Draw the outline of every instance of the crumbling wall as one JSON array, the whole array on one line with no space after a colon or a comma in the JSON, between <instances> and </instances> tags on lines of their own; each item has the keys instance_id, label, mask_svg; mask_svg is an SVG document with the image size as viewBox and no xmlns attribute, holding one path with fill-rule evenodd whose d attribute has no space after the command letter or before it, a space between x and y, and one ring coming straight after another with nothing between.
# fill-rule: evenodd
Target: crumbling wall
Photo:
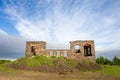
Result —
<instances>
[{"instance_id":1,"label":"crumbling wall","mask_svg":"<svg viewBox=\"0 0 120 80\"><path fill-rule=\"evenodd\" d=\"M65 57L69 59L84 59L84 58L92 60L96 61L95 60L95 54L94 41L92 40L78 40L74 41L71 41L70 44L70 49L57 49L53 50L53 49L46 50L46 42L44 41L30 41L26 42L26 49L25 56L28 57L39 55L52 56L57 56L57 57L61 56Z\"/></svg>"},{"instance_id":2,"label":"crumbling wall","mask_svg":"<svg viewBox=\"0 0 120 80\"><path fill-rule=\"evenodd\" d=\"M70 50L66 49L58 49L52 50L54 49L48 49L50 50L46 50L46 55L49 56L54 56L61 57L59 56L67 57L70 52ZM51 55L51 53L52 53L52 54Z\"/></svg>"},{"instance_id":3,"label":"crumbling wall","mask_svg":"<svg viewBox=\"0 0 120 80\"><path fill-rule=\"evenodd\" d=\"M30 41L26 42L26 50L25 55L26 57L30 57L34 55L43 55L45 53L46 49L46 42L42 41Z\"/></svg>"},{"instance_id":4,"label":"crumbling wall","mask_svg":"<svg viewBox=\"0 0 120 80\"><path fill-rule=\"evenodd\" d=\"M93 59L94 60L95 59L95 48L94 48L94 41L93 40L76 40L76 41L72 41L70 42L71 58L76 58L82 56L82 57L85 57L90 59ZM79 53L76 53L75 47L77 44L80 47L80 52ZM86 48L85 47L87 47L87 52L90 53L89 55L87 54L87 55L85 55ZM87 47L88 46L88 47Z\"/></svg>"}]
</instances>

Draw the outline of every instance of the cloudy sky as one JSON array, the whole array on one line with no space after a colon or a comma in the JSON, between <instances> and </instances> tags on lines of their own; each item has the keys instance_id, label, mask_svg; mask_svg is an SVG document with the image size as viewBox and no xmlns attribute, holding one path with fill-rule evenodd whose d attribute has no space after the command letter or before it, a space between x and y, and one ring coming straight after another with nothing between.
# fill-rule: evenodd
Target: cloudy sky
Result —
<instances>
[{"instance_id":1,"label":"cloudy sky","mask_svg":"<svg viewBox=\"0 0 120 80\"><path fill-rule=\"evenodd\" d=\"M69 49L69 41L78 40L94 40L95 44L96 56L103 56L109 58L111 58L116 55L120 57L120 5L120 0L0 0L0 58L15 58L22 57L24 56L25 48L25 42L29 40L37 40L41 41L45 40L48 44L47 45L47 49L56 49L60 48L60 49L64 48Z\"/></svg>"}]
</instances>

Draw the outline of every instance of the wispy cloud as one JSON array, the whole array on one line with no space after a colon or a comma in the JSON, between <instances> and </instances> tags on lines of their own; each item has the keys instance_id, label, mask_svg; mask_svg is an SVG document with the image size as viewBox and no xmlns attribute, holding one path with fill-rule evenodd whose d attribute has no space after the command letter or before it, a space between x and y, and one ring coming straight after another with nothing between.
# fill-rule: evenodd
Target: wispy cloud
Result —
<instances>
[{"instance_id":1,"label":"wispy cloud","mask_svg":"<svg viewBox=\"0 0 120 80\"><path fill-rule=\"evenodd\" d=\"M118 43L120 39L119 34L120 30L119 25L120 27L119 19L120 21L120 7L119 9L120 2L118 1L119 2L112 0L100 0L102 1L96 0L95 1L89 0L42 0L34 0L36 1L28 0L23 0L17 1L11 0L7 0L5 1L4 2L5 7L6 5L5 11L10 17L11 20L16 21L16 23L15 27L18 31L21 37L22 36L24 39L29 40L44 40L48 42L48 43L52 43L52 42L64 44L69 42L69 41L78 39L86 40L86 39L90 40L91 39L95 40L96 46L96 50L98 51L105 50L118 49L119 44Z\"/></svg>"},{"instance_id":2,"label":"wispy cloud","mask_svg":"<svg viewBox=\"0 0 120 80\"><path fill-rule=\"evenodd\" d=\"M6 32L0 29L0 34L4 35L8 35Z\"/></svg>"}]
</instances>

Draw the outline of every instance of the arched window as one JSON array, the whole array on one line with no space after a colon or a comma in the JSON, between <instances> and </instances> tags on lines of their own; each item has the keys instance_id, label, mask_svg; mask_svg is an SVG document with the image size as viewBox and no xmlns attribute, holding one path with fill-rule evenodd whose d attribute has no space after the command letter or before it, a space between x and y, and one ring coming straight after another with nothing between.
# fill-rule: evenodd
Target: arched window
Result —
<instances>
[{"instance_id":1,"label":"arched window","mask_svg":"<svg viewBox=\"0 0 120 80\"><path fill-rule=\"evenodd\" d=\"M80 46L79 45L75 45L74 47L75 49L75 53L81 53L80 48Z\"/></svg>"}]
</instances>

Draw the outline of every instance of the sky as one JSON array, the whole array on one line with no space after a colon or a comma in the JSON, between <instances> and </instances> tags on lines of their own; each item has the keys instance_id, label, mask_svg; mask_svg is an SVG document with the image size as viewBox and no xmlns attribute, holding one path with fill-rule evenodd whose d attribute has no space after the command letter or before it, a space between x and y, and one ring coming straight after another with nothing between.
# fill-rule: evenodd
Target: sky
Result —
<instances>
[{"instance_id":1,"label":"sky","mask_svg":"<svg viewBox=\"0 0 120 80\"><path fill-rule=\"evenodd\" d=\"M120 0L0 0L0 58L11 58L9 59L24 57L25 55L25 47L26 41L46 41L47 43L47 49L69 49L69 43L70 41L79 40L94 40L95 44L96 57L103 56L109 59L111 59L115 56L116 56L120 57L120 5Z\"/></svg>"}]
</instances>

